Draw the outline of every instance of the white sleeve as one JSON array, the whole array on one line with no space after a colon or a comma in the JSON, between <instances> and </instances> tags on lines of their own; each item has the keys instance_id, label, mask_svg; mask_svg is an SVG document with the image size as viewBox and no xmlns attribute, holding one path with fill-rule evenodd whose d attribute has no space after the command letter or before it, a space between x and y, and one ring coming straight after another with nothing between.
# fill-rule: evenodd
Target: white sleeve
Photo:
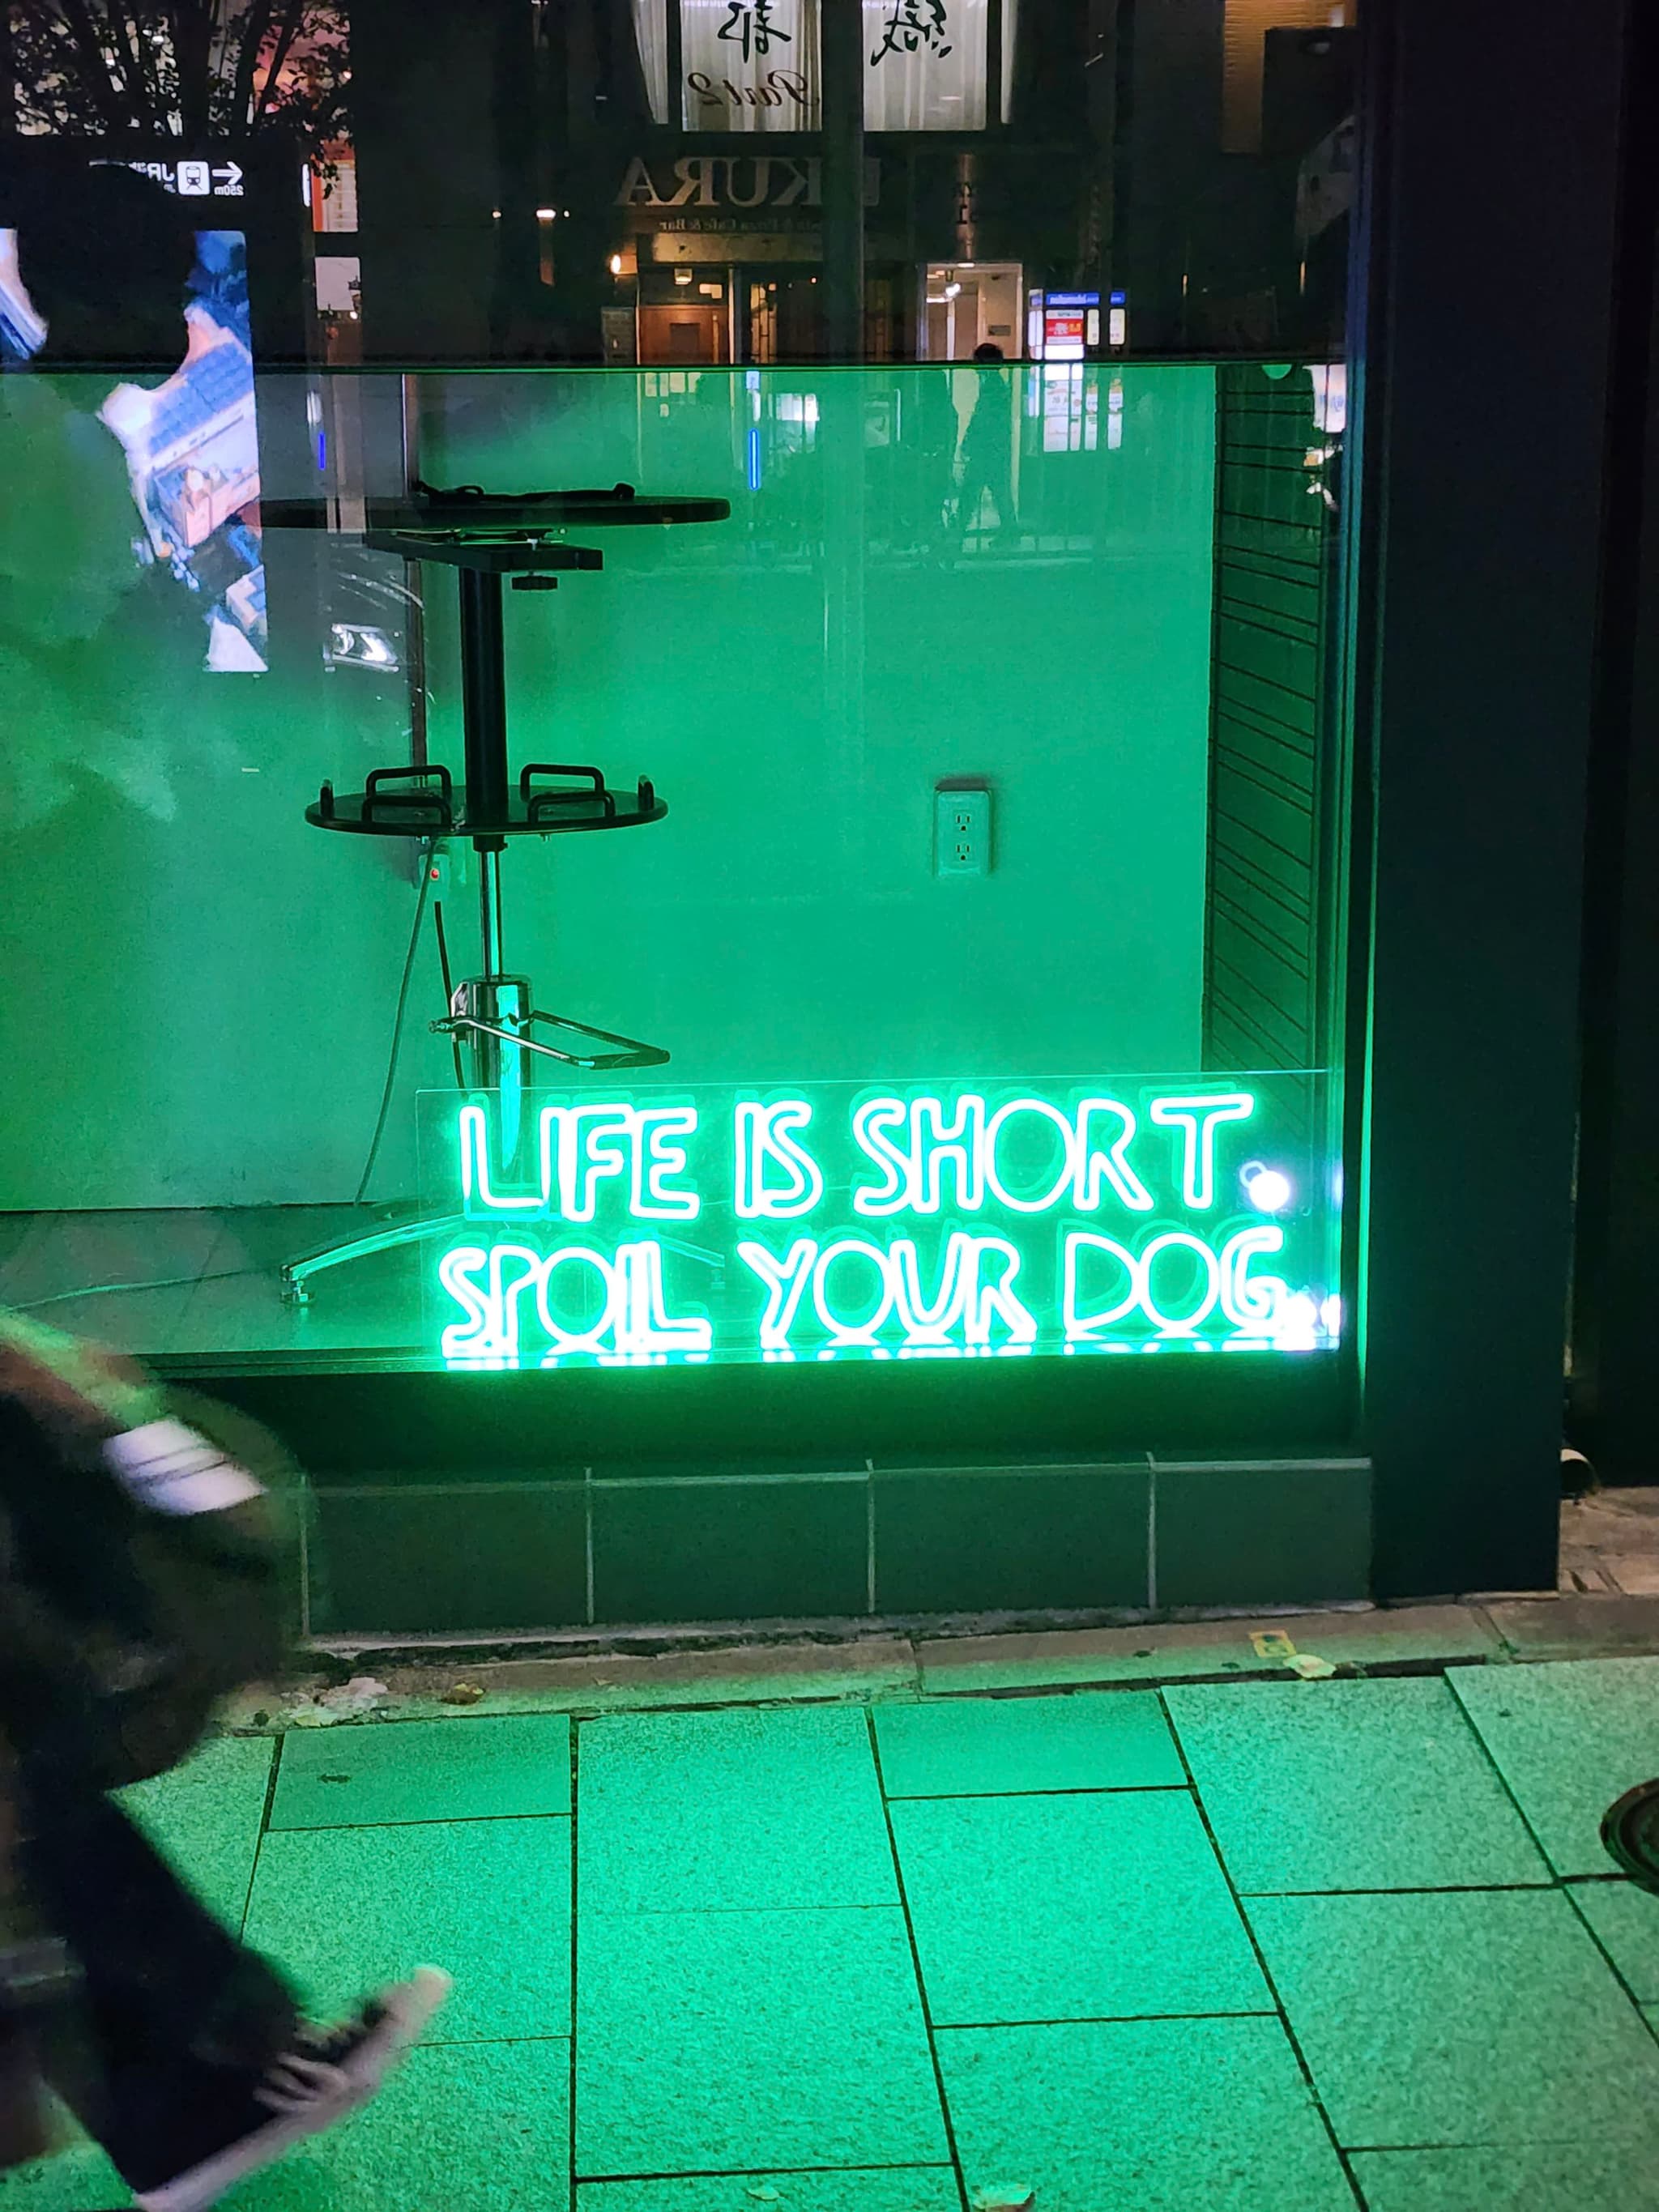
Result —
<instances>
[{"instance_id":1,"label":"white sleeve","mask_svg":"<svg viewBox=\"0 0 1659 2212\"><path fill-rule=\"evenodd\" d=\"M222 1510L264 1495L262 1486L248 1471L202 1437L176 1419L161 1419L117 1435L104 1444L104 1458L111 1471L139 1504L154 1511L183 1516Z\"/></svg>"}]
</instances>

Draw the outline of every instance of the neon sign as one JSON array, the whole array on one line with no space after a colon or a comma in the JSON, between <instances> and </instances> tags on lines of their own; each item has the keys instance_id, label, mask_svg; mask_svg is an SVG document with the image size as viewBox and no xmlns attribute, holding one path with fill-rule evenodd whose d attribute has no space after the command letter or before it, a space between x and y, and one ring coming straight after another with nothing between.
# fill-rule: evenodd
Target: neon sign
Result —
<instances>
[{"instance_id":1,"label":"neon sign","mask_svg":"<svg viewBox=\"0 0 1659 2212\"><path fill-rule=\"evenodd\" d=\"M1336 1343L1335 1209L1305 1136L1316 1079L1270 1076L1244 1085L816 1086L803 1091L636 1091L623 1096L534 1093L509 1146L493 1094L427 1093L421 1104L429 1195L463 1219L462 1231L441 1255L428 1288L437 1350L454 1365L641 1364L690 1361L1023 1356L1162 1349L1316 1351Z\"/></svg>"}]
</instances>

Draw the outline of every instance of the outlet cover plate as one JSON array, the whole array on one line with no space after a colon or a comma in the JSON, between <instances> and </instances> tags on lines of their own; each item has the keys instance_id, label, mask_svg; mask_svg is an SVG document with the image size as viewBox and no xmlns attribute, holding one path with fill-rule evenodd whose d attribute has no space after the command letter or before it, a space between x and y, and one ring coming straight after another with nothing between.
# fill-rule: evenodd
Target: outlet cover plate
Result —
<instances>
[{"instance_id":1,"label":"outlet cover plate","mask_svg":"<svg viewBox=\"0 0 1659 2212\"><path fill-rule=\"evenodd\" d=\"M935 792L934 872L939 877L983 877L990 872L992 853L992 794L988 788L981 787L940 787Z\"/></svg>"}]
</instances>

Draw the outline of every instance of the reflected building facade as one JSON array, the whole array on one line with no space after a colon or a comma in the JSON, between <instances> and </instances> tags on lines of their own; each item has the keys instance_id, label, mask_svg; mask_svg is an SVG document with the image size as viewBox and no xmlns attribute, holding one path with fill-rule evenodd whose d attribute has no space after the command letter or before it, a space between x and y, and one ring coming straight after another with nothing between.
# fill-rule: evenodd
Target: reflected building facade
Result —
<instances>
[{"instance_id":1,"label":"reflected building facade","mask_svg":"<svg viewBox=\"0 0 1659 2212\"><path fill-rule=\"evenodd\" d=\"M365 359L583 361L684 369L832 360L963 362L990 343L1007 359L1048 357L1049 295L1087 319L1052 341L1097 358L1279 350L1316 356L1339 346L1352 137L1352 0L869 0L835 11L813 0L584 0L480 10L486 33L458 44L447 0L359 0L355 14L360 237L330 240L331 257L360 246Z\"/></svg>"}]
</instances>

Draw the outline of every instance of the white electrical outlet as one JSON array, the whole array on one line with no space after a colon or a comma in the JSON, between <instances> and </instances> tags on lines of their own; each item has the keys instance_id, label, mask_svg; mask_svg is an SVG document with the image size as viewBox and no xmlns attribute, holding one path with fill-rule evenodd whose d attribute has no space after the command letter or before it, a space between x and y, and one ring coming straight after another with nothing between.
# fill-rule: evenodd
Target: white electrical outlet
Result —
<instances>
[{"instance_id":1,"label":"white electrical outlet","mask_svg":"<svg viewBox=\"0 0 1659 2212\"><path fill-rule=\"evenodd\" d=\"M935 793L934 872L939 876L984 876L990 872L992 838L992 794L988 788L981 787L939 788Z\"/></svg>"}]
</instances>

